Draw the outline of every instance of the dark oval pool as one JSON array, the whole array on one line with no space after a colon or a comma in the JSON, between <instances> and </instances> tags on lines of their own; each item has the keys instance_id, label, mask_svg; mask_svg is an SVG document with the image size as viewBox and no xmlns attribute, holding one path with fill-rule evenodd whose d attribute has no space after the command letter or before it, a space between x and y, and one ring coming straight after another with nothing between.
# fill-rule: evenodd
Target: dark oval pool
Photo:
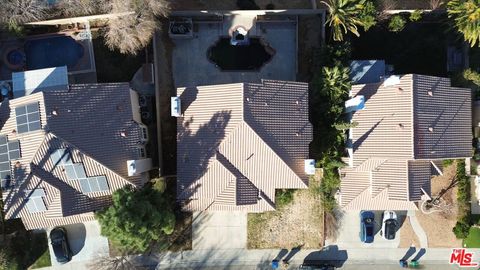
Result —
<instances>
[{"instance_id":1,"label":"dark oval pool","mask_svg":"<svg viewBox=\"0 0 480 270\"><path fill-rule=\"evenodd\" d=\"M248 45L235 46L230 44L230 37L223 37L218 42L208 49L207 55L209 60L217 65L221 70L230 71L252 71L259 70L265 63L269 62L275 53L275 51L270 47L262 42L261 38L250 38L250 44Z\"/></svg>"}]
</instances>

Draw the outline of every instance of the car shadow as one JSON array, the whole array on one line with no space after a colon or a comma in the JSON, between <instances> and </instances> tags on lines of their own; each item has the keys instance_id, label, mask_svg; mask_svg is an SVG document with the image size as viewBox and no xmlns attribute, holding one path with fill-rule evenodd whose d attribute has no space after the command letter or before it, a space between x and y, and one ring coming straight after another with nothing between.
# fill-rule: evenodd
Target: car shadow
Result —
<instances>
[{"instance_id":1,"label":"car shadow","mask_svg":"<svg viewBox=\"0 0 480 270\"><path fill-rule=\"evenodd\" d=\"M67 236L70 248L73 256L77 255L83 248L85 244L86 236L86 229L84 224L70 224L72 225L68 225L64 226L67 232Z\"/></svg>"}]
</instances>

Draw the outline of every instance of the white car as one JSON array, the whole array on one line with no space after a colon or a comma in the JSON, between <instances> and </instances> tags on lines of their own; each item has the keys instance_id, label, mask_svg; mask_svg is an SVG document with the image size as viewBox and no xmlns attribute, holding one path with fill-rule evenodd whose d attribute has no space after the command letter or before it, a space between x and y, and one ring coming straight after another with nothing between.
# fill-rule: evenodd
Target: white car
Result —
<instances>
[{"instance_id":1,"label":"white car","mask_svg":"<svg viewBox=\"0 0 480 270\"><path fill-rule=\"evenodd\" d=\"M397 230L399 226L396 213L393 211L385 211L382 216L383 216L382 221L382 227L380 233L382 237L386 240L391 240L395 239L395 235Z\"/></svg>"}]
</instances>

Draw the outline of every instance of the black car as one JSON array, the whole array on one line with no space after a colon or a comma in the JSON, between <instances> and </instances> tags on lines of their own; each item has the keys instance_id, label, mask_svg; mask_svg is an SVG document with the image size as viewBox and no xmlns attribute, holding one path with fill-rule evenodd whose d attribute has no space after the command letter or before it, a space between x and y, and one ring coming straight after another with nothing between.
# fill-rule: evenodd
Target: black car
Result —
<instances>
[{"instance_id":1,"label":"black car","mask_svg":"<svg viewBox=\"0 0 480 270\"><path fill-rule=\"evenodd\" d=\"M72 257L72 253L69 246L67 237L67 233L64 227L57 227L53 229L52 229L50 233L50 239L51 243L57 262L61 263L62 264L66 263L70 261Z\"/></svg>"}]
</instances>

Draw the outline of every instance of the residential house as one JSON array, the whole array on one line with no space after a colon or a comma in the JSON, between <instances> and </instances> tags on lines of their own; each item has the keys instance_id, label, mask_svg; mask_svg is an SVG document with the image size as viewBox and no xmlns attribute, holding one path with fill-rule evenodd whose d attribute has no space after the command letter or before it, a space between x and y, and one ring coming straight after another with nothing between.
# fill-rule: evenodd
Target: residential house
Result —
<instances>
[{"instance_id":1,"label":"residential house","mask_svg":"<svg viewBox=\"0 0 480 270\"><path fill-rule=\"evenodd\" d=\"M308 176L305 171L305 161L309 153L309 144L312 139L312 128L308 118L308 84L295 82L264 80L260 84L252 83L239 83L180 88L176 91L181 102L181 114L177 121L177 197L186 211L236 211L261 212L275 209L275 190L307 188Z\"/></svg>"},{"instance_id":2,"label":"residential house","mask_svg":"<svg viewBox=\"0 0 480 270\"><path fill-rule=\"evenodd\" d=\"M449 79L415 74L393 76L379 83L352 85L351 98L364 97L364 108L353 112L350 120L359 124L351 129L349 135L349 166L341 170L341 180L340 205L347 210L417 210L416 202L429 199L431 195L431 174L441 174L442 160L471 157L472 153L471 106L471 89L452 87Z\"/></svg>"},{"instance_id":3,"label":"residential house","mask_svg":"<svg viewBox=\"0 0 480 270\"><path fill-rule=\"evenodd\" d=\"M27 229L37 229L88 221L94 219L93 212L111 204L111 194L116 190L129 184L139 187L146 181L145 171L151 168L151 160L145 157L145 144L148 139L147 128L141 123L140 110L137 93L130 89L128 83L117 83L52 86L56 83L42 82L49 87L39 91L27 89L26 95L10 100L6 99L0 105L0 174L7 219L21 218ZM27 78L28 74L16 77Z\"/></svg>"}]
</instances>

